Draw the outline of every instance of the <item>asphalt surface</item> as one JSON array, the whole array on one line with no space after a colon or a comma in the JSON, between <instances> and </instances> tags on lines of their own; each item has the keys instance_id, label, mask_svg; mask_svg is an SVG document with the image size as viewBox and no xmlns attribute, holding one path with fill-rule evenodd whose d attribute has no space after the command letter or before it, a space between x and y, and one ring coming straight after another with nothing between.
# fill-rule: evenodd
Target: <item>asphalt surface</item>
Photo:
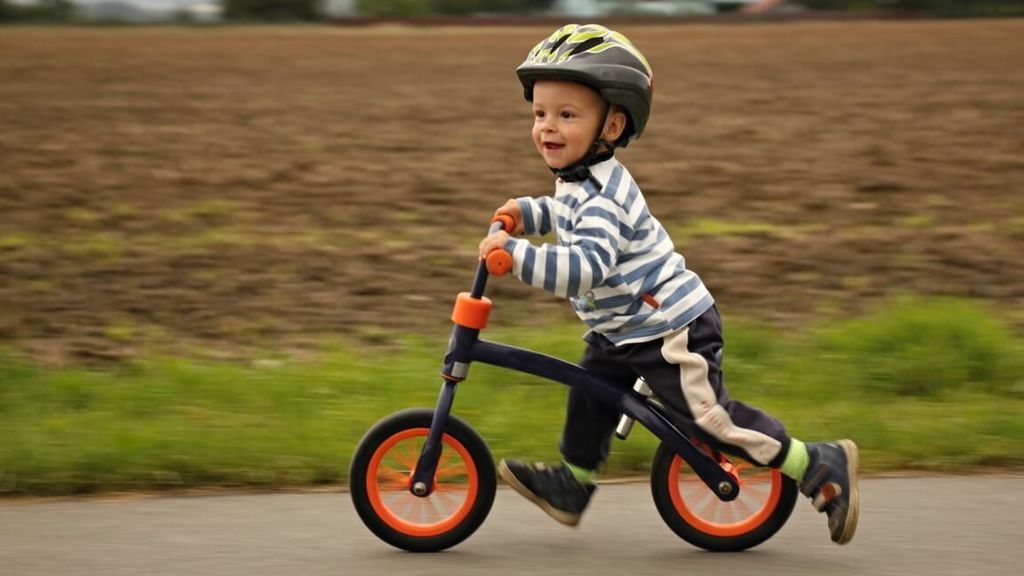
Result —
<instances>
[{"instance_id":1,"label":"asphalt surface","mask_svg":"<svg viewBox=\"0 0 1024 576\"><path fill-rule=\"evenodd\" d=\"M861 480L862 511L855 541L842 548L829 542L824 518L801 500L788 524L775 537L759 547L742 553L711 553L696 549L676 537L659 519L645 483L602 485L580 527L564 528L507 488L499 489L493 511L479 531L457 547L437 554L413 554L396 550L376 539L357 518L347 493L244 494L177 497L131 497L36 501L0 500L0 575L239 575L489 575L642 575L646 574L811 575L1024 575L1024 476L880 478Z\"/></svg>"}]
</instances>

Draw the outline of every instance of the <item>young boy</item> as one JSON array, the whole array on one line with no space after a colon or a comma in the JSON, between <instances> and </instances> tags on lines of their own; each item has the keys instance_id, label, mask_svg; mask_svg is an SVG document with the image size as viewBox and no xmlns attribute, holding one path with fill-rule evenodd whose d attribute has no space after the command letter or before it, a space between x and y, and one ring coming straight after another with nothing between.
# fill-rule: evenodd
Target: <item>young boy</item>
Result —
<instances>
[{"instance_id":1,"label":"young boy","mask_svg":"<svg viewBox=\"0 0 1024 576\"><path fill-rule=\"evenodd\" d=\"M628 389L642 376L660 399L692 417L708 440L725 451L782 471L797 482L819 511L826 511L832 540L842 545L852 539L858 520L857 447L851 440L807 445L787 435L781 421L728 397L721 373L723 339L719 315L711 295L698 276L688 268L660 223L653 217L629 172L614 156L614 150L642 134L650 112L653 75L645 58L625 36L597 25L570 25L561 28L535 46L516 71L535 115L532 136L536 148L557 178L554 196L510 200L495 212L515 218L515 230L488 235L480 244L480 257L502 247L513 255L513 273L523 282L566 298L590 329L584 338L588 345L580 365L609 382ZM565 461L549 466L502 459L498 472L513 488L563 524L576 525L595 490L594 474L609 454L611 436L620 415L615 408L593 400L583 391L570 387L566 420L560 448ZM515 235L556 233L558 244L537 246Z\"/></svg>"}]
</instances>

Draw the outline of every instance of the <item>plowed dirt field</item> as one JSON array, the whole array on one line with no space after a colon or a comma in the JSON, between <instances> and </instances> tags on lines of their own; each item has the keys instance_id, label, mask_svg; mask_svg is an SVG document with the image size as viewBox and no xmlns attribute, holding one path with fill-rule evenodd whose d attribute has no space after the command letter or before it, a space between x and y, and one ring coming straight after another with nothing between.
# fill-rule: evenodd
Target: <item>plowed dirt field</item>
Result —
<instances>
[{"instance_id":1,"label":"plowed dirt field","mask_svg":"<svg viewBox=\"0 0 1024 576\"><path fill-rule=\"evenodd\" d=\"M157 352L243 359L258 350L310 351L318 341L339 335L379 340L395 333L444 331L453 295L470 283L478 239L492 210L510 196L550 194L554 182L529 142L530 115L513 70L548 28L416 28L242 27L238 28L0 28L0 347L46 364L118 360ZM783 327L858 312L894 294L961 295L1002 305L1017 326L1024 320L1024 20L624 26L655 67L657 89L649 132L621 155L681 251L714 292L726 317L751 317ZM493 282L497 322L537 323L573 317L566 304L504 278Z\"/></svg>"}]
</instances>

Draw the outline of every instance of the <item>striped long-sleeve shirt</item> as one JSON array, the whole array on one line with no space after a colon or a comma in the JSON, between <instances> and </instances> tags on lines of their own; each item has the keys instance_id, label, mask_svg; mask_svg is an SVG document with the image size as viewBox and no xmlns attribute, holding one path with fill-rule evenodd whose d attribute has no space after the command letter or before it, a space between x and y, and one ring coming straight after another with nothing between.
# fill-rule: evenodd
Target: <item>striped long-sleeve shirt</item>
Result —
<instances>
[{"instance_id":1,"label":"striped long-sleeve shirt","mask_svg":"<svg viewBox=\"0 0 1024 576\"><path fill-rule=\"evenodd\" d=\"M602 334L618 345L653 340L685 326L713 305L713 298L698 276L686 268L685 259L678 253L663 226L652 216L636 183L622 164L613 158L590 167L591 174L605 185L600 190L590 179L580 182L557 181L555 196L518 198L526 234L544 235L554 230L558 245L545 244L537 246L522 238L511 238L504 248L513 254L513 273L525 283L569 299L578 316L593 330Z\"/></svg>"}]
</instances>

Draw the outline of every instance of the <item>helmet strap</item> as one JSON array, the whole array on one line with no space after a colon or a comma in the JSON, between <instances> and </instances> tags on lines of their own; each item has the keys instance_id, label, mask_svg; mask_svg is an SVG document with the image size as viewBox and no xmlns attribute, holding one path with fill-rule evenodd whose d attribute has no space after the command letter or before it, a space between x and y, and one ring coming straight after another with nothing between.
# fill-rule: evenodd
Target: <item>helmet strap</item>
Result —
<instances>
[{"instance_id":1,"label":"helmet strap","mask_svg":"<svg viewBox=\"0 0 1024 576\"><path fill-rule=\"evenodd\" d=\"M609 103L605 101L603 120L599 125L593 141L586 154L576 163L561 169L549 168L557 177L567 182L578 182L590 179L599 189L604 186L592 176L589 167L593 165L607 160L613 157L616 144L603 139L602 135L612 108Z\"/></svg>"}]
</instances>

